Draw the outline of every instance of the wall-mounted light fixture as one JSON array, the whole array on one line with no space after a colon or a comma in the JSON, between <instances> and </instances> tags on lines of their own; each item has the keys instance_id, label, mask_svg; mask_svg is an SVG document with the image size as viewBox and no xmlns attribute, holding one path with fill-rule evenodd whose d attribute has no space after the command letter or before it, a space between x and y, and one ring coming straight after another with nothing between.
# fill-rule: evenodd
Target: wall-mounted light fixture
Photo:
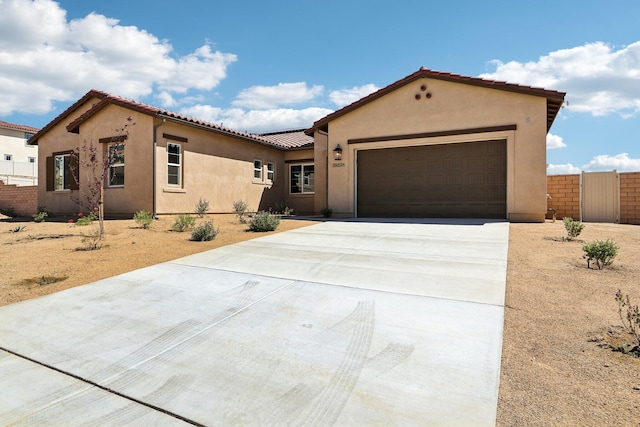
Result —
<instances>
[{"instance_id":1,"label":"wall-mounted light fixture","mask_svg":"<svg viewBox=\"0 0 640 427\"><path fill-rule=\"evenodd\" d=\"M334 159L334 160L339 161L342 159L342 149L340 145L341 144L338 144L333 151Z\"/></svg>"}]
</instances>

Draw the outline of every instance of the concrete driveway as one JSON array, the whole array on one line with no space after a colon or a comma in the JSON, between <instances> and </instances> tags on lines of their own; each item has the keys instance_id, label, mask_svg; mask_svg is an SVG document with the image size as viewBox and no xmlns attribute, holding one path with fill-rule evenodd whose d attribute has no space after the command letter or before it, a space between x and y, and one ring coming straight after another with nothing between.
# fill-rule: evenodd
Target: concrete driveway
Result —
<instances>
[{"instance_id":1,"label":"concrete driveway","mask_svg":"<svg viewBox=\"0 0 640 427\"><path fill-rule=\"evenodd\" d=\"M366 221L327 222L248 241L146 268L41 298L0 308L0 425L426 425L495 426L499 379L508 242L508 222L462 221Z\"/></svg>"}]
</instances>

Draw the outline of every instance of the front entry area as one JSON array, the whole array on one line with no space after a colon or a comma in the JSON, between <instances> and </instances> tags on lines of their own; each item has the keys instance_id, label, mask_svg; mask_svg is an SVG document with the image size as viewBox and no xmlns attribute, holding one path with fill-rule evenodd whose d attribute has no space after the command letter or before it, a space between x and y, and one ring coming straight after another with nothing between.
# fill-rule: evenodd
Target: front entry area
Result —
<instances>
[{"instance_id":1,"label":"front entry area","mask_svg":"<svg viewBox=\"0 0 640 427\"><path fill-rule=\"evenodd\" d=\"M357 217L471 218L506 218L506 140L493 140L460 143L363 150L357 150Z\"/></svg>"}]
</instances>

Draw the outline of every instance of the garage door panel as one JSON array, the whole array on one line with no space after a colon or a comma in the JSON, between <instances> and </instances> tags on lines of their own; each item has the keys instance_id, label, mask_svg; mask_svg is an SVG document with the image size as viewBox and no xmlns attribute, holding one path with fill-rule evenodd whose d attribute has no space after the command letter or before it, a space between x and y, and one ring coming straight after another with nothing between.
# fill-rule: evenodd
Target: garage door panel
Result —
<instances>
[{"instance_id":1,"label":"garage door panel","mask_svg":"<svg viewBox=\"0 0 640 427\"><path fill-rule=\"evenodd\" d=\"M506 140L451 144L358 151L357 191L358 215L364 217L473 217L506 218Z\"/></svg>"}]
</instances>

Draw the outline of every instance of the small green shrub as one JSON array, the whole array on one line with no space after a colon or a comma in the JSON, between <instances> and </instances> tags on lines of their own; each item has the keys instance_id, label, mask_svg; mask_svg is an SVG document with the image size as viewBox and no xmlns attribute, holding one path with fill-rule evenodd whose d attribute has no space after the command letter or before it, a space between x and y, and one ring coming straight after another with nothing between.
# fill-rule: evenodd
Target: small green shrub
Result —
<instances>
[{"instance_id":1,"label":"small green shrub","mask_svg":"<svg viewBox=\"0 0 640 427\"><path fill-rule=\"evenodd\" d=\"M333 209L331 207L327 206L325 207L323 207L320 212L324 218L329 218L331 217L333 213Z\"/></svg>"},{"instance_id":2,"label":"small green shrub","mask_svg":"<svg viewBox=\"0 0 640 427\"><path fill-rule=\"evenodd\" d=\"M32 215L34 222L38 223L43 222L44 222L46 217L48 216L48 213L46 212L41 211L36 214Z\"/></svg>"},{"instance_id":3,"label":"small green shrub","mask_svg":"<svg viewBox=\"0 0 640 427\"><path fill-rule=\"evenodd\" d=\"M9 207L7 208L3 208L5 209L0 208L0 214L4 215L11 218L14 218L18 216L14 208L13 207Z\"/></svg>"},{"instance_id":4,"label":"small green shrub","mask_svg":"<svg viewBox=\"0 0 640 427\"><path fill-rule=\"evenodd\" d=\"M238 200L240 201L234 201L233 204L233 210L237 217L239 221L240 222L244 224L247 220L246 217L248 209L248 203L242 200Z\"/></svg>"},{"instance_id":5,"label":"small green shrub","mask_svg":"<svg viewBox=\"0 0 640 427\"><path fill-rule=\"evenodd\" d=\"M195 213L201 218L205 216L209 211L210 209L209 202L210 201L199 198L199 200L195 208Z\"/></svg>"},{"instance_id":6,"label":"small green shrub","mask_svg":"<svg viewBox=\"0 0 640 427\"><path fill-rule=\"evenodd\" d=\"M624 295L624 297L619 289L615 294L615 298L618 303L619 315L624 328L631 334L632 334L636 342L637 347L640 352L640 309L638 305L639 304L631 305L629 295Z\"/></svg>"},{"instance_id":7,"label":"small green shrub","mask_svg":"<svg viewBox=\"0 0 640 427\"><path fill-rule=\"evenodd\" d=\"M134 218L135 222L143 227L143 229L148 229L151 224L153 221L153 215L149 212L144 210L140 210L134 214Z\"/></svg>"},{"instance_id":8,"label":"small green shrub","mask_svg":"<svg viewBox=\"0 0 640 427\"><path fill-rule=\"evenodd\" d=\"M582 257L587 259L587 267L590 268L591 261L595 261L597 268L600 270L606 266L611 265L618 252L619 247L617 245L614 241L607 239L606 241L596 240L589 244L584 245L582 249L585 253Z\"/></svg>"},{"instance_id":9,"label":"small green shrub","mask_svg":"<svg viewBox=\"0 0 640 427\"><path fill-rule=\"evenodd\" d=\"M567 236L566 240L570 241L579 236L585 226L582 222L578 221L574 221L571 217L565 217L563 220L564 226L567 232Z\"/></svg>"},{"instance_id":10,"label":"small green shrub","mask_svg":"<svg viewBox=\"0 0 640 427\"><path fill-rule=\"evenodd\" d=\"M216 237L219 232L219 228L214 228L212 221L205 221L196 227L193 231L190 240L193 241L208 241L212 240Z\"/></svg>"},{"instance_id":11,"label":"small green shrub","mask_svg":"<svg viewBox=\"0 0 640 427\"><path fill-rule=\"evenodd\" d=\"M183 232L194 227L195 225L195 218L194 218L187 214L180 214L175 217L174 225L173 223L172 227L172 231Z\"/></svg>"},{"instance_id":12,"label":"small green shrub","mask_svg":"<svg viewBox=\"0 0 640 427\"><path fill-rule=\"evenodd\" d=\"M280 220L277 216L265 211L260 211L253 217L249 223L249 227L251 231L257 232L261 232L274 231L280 225Z\"/></svg>"}]
</instances>

